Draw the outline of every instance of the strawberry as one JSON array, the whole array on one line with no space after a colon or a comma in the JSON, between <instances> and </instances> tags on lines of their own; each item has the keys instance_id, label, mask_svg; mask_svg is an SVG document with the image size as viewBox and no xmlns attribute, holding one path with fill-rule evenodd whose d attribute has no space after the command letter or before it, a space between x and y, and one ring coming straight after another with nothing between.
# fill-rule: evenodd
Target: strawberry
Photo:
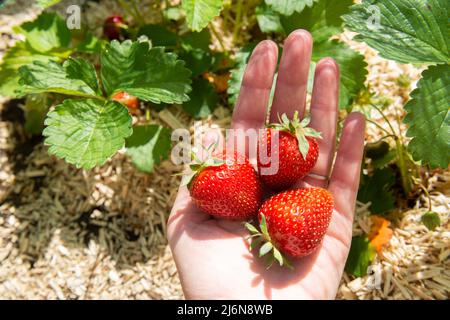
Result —
<instances>
[{"instance_id":1,"label":"strawberry","mask_svg":"<svg viewBox=\"0 0 450 320\"><path fill-rule=\"evenodd\" d=\"M317 161L319 149L316 138L321 138L321 134L306 126L309 124L309 118L305 118L300 122L298 118L298 112L295 113L291 122L285 114L283 114L279 124L270 124L265 134L261 135L258 147L258 169L261 179L265 185L274 190L282 190L290 187L303 177L313 168ZM264 168L270 168L277 155L278 157L278 169L276 173L264 173ZM278 136L278 152L272 152L271 148L272 140L276 133ZM261 153L267 157L268 161L263 161L261 157ZM260 148L266 148L266 150L260 150Z\"/></svg>"},{"instance_id":2,"label":"strawberry","mask_svg":"<svg viewBox=\"0 0 450 320\"><path fill-rule=\"evenodd\" d=\"M203 163L191 165L192 174L188 175L183 178L182 185L188 185L191 197L196 205L203 211L211 215L222 218L244 220L256 215L262 200L262 187L257 174L247 158L236 153L227 155L224 153L217 158L210 159Z\"/></svg>"},{"instance_id":3,"label":"strawberry","mask_svg":"<svg viewBox=\"0 0 450 320\"><path fill-rule=\"evenodd\" d=\"M120 39L122 35L122 31L128 28L128 27L122 16L118 15L112 15L114 16L109 16L105 21L103 27L103 34L110 40L116 40Z\"/></svg>"},{"instance_id":4,"label":"strawberry","mask_svg":"<svg viewBox=\"0 0 450 320\"><path fill-rule=\"evenodd\" d=\"M260 223L261 232L250 224L246 224L247 229L252 233L252 248L263 241L267 242L260 247L260 257L273 250L273 258L278 261L281 266L288 261L282 256L281 252L293 257L300 257L308 255L318 248L327 230L331 217L333 209L333 197L327 190L320 188L301 188L282 192L273 196L264 202L259 211L258 216Z\"/></svg>"},{"instance_id":5,"label":"strawberry","mask_svg":"<svg viewBox=\"0 0 450 320\"><path fill-rule=\"evenodd\" d=\"M112 99L121 103L128 107L130 109L137 109L139 105L139 102L137 98L136 97L129 94L126 92L122 91L117 93L112 96Z\"/></svg>"}]
</instances>

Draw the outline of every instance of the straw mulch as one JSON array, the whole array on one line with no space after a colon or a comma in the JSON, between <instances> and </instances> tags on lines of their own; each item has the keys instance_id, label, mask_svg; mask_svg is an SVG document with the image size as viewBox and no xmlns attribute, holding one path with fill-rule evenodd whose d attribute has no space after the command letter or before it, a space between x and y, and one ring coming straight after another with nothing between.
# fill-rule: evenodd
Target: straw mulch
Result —
<instances>
[{"instance_id":1,"label":"straw mulch","mask_svg":"<svg viewBox=\"0 0 450 320\"><path fill-rule=\"evenodd\" d=\"M166 222L180 179L172 175L181 169L166 160L151 175L138 172L124 155L119 154L100 168L90 171L78 170L62 161L48 155L40 140L26 138L16 105L1 97L0 109L0 299L178 299L183 297L178 276L166 239ZM373 265L380 275L381 284L379 288L369 289L367 283L373 280L368 276L356 279L344 274L338 295L339 299L448 299L450 288L450 232L448 216L450 204L450 175L448 171L429 174L428 189L434 210L440 214L442 225L433 232L428 231L420 222L420 216L426 211L427 199L421 196L411 209L397 213L398 218L393 224L394 235L389 244L377 257ZM403 112L401 107L405 102L410 88L399 89L396 82L399 75L405 75L414 80L418 79L421 70L379 59L372 50L361 44L352 43L350 34L345 33L343 38L364 54L369 65L369 86L373 92L392 98L388 116L394 119ZM0 13L1 52L15 40L10 37L10 27L35 14L36 10L20 11L11 9ZM191 127L193 123L179 108L173 107L161 113L153 113L152 118L171 127ZM354 235L371 229L367 204L357 204ZM224 127L229 123L230 112L220 106L208 122ZM90 11L102 19L113 8L107 0ZM369 126L366 140L373 141L382 136L375 127Z\"/></svg>"}]
</instances>

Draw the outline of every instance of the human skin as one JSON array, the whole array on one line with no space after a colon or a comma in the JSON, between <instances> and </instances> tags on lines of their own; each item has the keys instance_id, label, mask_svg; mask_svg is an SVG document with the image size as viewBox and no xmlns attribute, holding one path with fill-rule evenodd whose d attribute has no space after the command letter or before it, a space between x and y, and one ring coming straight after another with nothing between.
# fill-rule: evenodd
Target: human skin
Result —
<instances>
[{"instance_id":1,"label":"human skin","mask_svg":"<svg viewBox=\"0 0 450 320\"><path fill-rule=\"evenodd\" d=\"M335 159L339 87L339 68L333 59L325 58L317 63L310 110L312 127L322 133L323 139L318 141L320 150L317 163L312 171L314 175L330 177L329 181L310 176L297 183L296 187L315 186L327 188L334 196L335 206L329 227L321 245L312 255L297 259L290 258L294 268L290 270L276 265L267 270L265 261L250 253L245 239L248 233L240 222L214 218L200 211L193 203L185 186L180 188L168 222L168 239L179 274L185 297L189 299L334 299L336 295L351 243L353 218L363 152L365 120L360 113L352 113L346 118ZM278 50L275 43L266 39L255 48L246 69L238 101L233 114L231 127L235 129L264 128L270 91L277 63ZM313 41L310 34L303 30L296 30L286 38L278 72L275 93L270 114L270 122L276 122L278 114L286 113L291 118L296 110L302 115L305 111L307 81Z\"/></svg>"}]
</instances>

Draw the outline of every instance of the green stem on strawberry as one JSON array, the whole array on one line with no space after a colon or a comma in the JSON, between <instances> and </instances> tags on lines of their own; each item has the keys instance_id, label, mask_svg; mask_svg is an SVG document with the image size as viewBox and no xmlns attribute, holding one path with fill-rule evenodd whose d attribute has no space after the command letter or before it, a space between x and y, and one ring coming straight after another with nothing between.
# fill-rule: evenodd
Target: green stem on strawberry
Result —
<instances>
[{"instance_id":1,"label":"green stem on strawberry","mask_svg":"<svg viewBox=\"0 0 450 320\"><path fill-rule=\"evenodd\" d=\"M189 186L194 178L202 171L208 167L215 166L219 166L225 164L225 160L213 157L209 157L203 161L197 156L195 150L191 150L190 154L191 156L192 162L189 166L191 171L188 173L183 175L181 182L181 186ZM214 143L209 146L205 150L209 153Z\"/></svg>"},{"instance_id":2,"label":"green stem on strawberry","mask_svg":"<svg viewBox=\"0 0 450 320\"><path fill-rule=\"evenodd\" d=\"M300 153L301 153L305 160L309 150L309 143L306 137L310 137L322 139L321 133L308 126L310 122L310 117L306 117L300 121L298 112L296 110L293 117L291 121L284 112L280 117L279 115L279 123L269 124L267 127L272 129L289 132L297 138Z\"/></svg>"},{"instance_id":3,"label":"green stem on strawberry","mask_svg":"<svg viewBox=\"0 0 450 320\"><path fill-rule=\"evenodd\" d=\"M274 261L278 262L280 266L284 266L292 269L292 265L290 263L281 253L276 247L273 243L268 231L267 227L266 218L262 213L260 224L260 231L254 226L247 222L244 225L251 234L245 239L249 240L251 239L249 250L252 251L258 246L260 246L259 253L259 257L265 256L272 251L272 255L269 256L269 261L267 268L271 267Z\"/></svg>"}]
</instances>

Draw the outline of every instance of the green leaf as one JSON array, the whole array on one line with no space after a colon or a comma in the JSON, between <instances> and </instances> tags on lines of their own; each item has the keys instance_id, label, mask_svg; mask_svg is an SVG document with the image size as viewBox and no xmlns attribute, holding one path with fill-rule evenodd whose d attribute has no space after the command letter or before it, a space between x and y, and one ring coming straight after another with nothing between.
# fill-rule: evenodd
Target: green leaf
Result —
<instances>
[{"instance_id":1,"label":"green leaf","mask_svg":"<svg viewBox=\"0 0 450 320\"><path fill-rule=\"evenodd\" d=\"M212 55L208 52L204 51L200 49L196 49L186 52L182 52L179 58L186 62L186 66L192 73L192 77L196 77L209 70L212 64Z\"/></svg>"},{"instance_id":2,"label":"green leaf","mask_svg":"<svg viewBox=\"0 0 450 320\"><path fill-rule=\"evenodd\" d=\"M97 95L101 96L102 94L99 85L96 72L94 66L86 60L70 58L64 62L63 66L66 72L69 79L77 79L88 85Z\"/></svg>"},{"instance_id":3,"label":"green leaf","mask_svg":"<svg viewBox=\"0 0 450 320\"><path fill-rule=\"evenodd\" d=\"M268 242L265 243L265 244L261 246L259 253L260 258L261 257L265 255L273 249L273 247L272 243Z\"/></svg>"},{"instance_id":4,"label":"green leaf","mask_svg":"<svg viewBox=\"0 0 450 320\"><path fill-rule=\"evenodd\" d=\"M312 60L317 63L321 59L327 57L331 57L335 59L340 68L340 85L339 104L340 108L346 108L351 104L353 100L364 87L365 80L368 73L367 69L367 64L364 60L364 56L353 50L345 44L337 41L338 40L330 40L332 41L316 42L315 41L312 56Z\"/></svg>"},{"instance_id":5,"label":"green leaf","mask_svg":"<svg viewBox=\"0 0 450 320\"><path fill-rule=\"evenodd\" d=\"M246 222L245 225L246 229L251 233L254 234L258 234L260 233L258 229L250 223Z\"/></svg>"},{"instance_id":6,"label":"green leaf","mask_svg":"<svg viewBox=\"0 0 450 320\"><path fill-rule=\"evenodd\" d=\"M107 45L103 51L101 57L101 77L106 93L110 96L119 91L125 91L145 101L150 101L154 103L181 103L189 99L188 94L190 90L190 71L184 67L184 62L177 59L176 55L172 53L165 53L163 47L158 47L150 49L148 42L132 42L128 40L121 43L114 41Z\"/></svg>"},{"instance_id":7,"label":"green leaf","mask_svg":"<svg viewBox=\"0 0 450 320\"><path fill-rule=\"evenodd\" d=\"M283 27L281 23L279 14L270 7L264 3L261 3L256 9L256 16L259 28L264 33L283 33Z\"/></svg>"},{"instance_id":8,"label":"green leaf","mask_svg":"<svg viewBox=\"0 0 450 320\"><path fill-rule=\"evenodd\" d=\"M280 266L283 266L284 262L284 259L281 253L277 248L273 247L273 255L274 257L278 262Z\"/></svg>"},{"instance_id":9,"label":"green leaf","mask_svg":"<svg viewBox=\"0 0 450 320\"><path fill-rule=\"evenodd\" d=\"M0 71L0 95L12 97L16 97L22 94L20 89L18 69L22 66L32 62L33 61L39 61L46 62L50 60L59 60L60 58L39 53L31 48L27 42L19 41L13 47L8 50L3 58L3 62Z\"/></svg>"},{"instance_id":10,"label":"green leaf","mask_svg":"<svg viewBox=\"0 0 450 320\"><path fill-rule=\"evenodd\" d=\"M343 17L347 26L350 30L360 33L354 40L363 41L378 51L381 56L390 59L403 63L421 63L425 62L446 63L450 60L449 52L450 48L450 38L448 30L449 4L447 0L365 0L360 4L355 5L351 8L351 12ZM379 25L375 24L378 10L380 16Z\"/></svg>"},{"instance_id":11,"label":"green leaf","mask_svg":"<svg viewBox=\"0 0 450 320\"><path fill-rule=\"evenodd\" d=\"M412 138L408 145L408 149L416 161L420 160L434 167L446 168L450 162L450 113L449 109L450 103L450 65L438 65L432 66L423 72L422 79L418 82L417 87L411 94L411 99L405 106L407 114L403 121L410 127L407 132L407 136Z\"/></svg>"},{"instance_id":12,"label":"green leaf","mask_svg":"<svg viewBox=\"0 0 450 320\"><path fill-rule=\"evenodd\" d=\"M159 164L161 160L167 158L171 148L171 137L170 130L164 127L157 125L142 125L133 127L133 133L126 141L126 152L131 158L134 165L140 170L144 172L152 172L155 164Z\"/></svg>"},{"instance_id":13,"label":"green leaf","mask_svg":"<svg viewBox=\"0 0 450 320\"><path fill-rule=\"evenodd\" d=\"M204 51L209 51L209 46L211 37L209 31L205 29L206 30L204 30L200 32L191 32L186 34L181 37L181 44L182 48L186 51L189 51L195 49L200 49Z\"/></svg>"},{"instance_id":14,"label":"green leaf","mask_svg":"<svg viewBox=\"0 0 450 320\"><path fill-rule=\"evenodd\" d=\"M240 51L236 55L235 59L236 63L235 67L231 70L230 75L230 79L228 83L228 87L227 91L229 103L234 106L237 101L238 96L240 91L240 87L248 60L252 52L256 45L254 44L247 44L246 46L242 47Z\"/></svg>"},{"instance_id":15,"label":"green leaf","mask_svg":"<svg viewBox=\"0 0 450 320\"><path fill-rule=\"evenodd\" d=\"M211 20L215 17L219 15L223 5L223 0L182 0L182 7L185 11L186 15L187 24L190 29L195 31L199 31L206 27Z\"/></svg>"},{"instance_id":16,"label":"green leaf","mask_svg":"<svg viewBox=\"0 0 450 320\"><path fill-rule=\"evenodd\" d=\"M200 78L193 81L192 90L190 94L190 100L183 104L183 109L195 118L204 118L211 114L217 106L219 98L213 86L206 79Z\"/></svg>"},{"instance_id":17,"label":"green leaf","mask_svg":"<svg viewBox=\"0 0 450 320\"><path fill-rule=\"evenodd\" d=\"M62 65L53 61L44 62L36 61L30 64L23 66L19 69L20 78L19 83L24 87L24 91L28 93L55 92L56 93L89 97L95 97L100 95L95 71L92 65L84 60L80 59L74 59L70 58Z\"/></svg>"},{"instance_id":18,"label":"green leaf","mask_svg":"<svg viewBox=\"0 0 450 320\"><path fill-rule=\"evenodd\" d=\"M367 236L354 236L352 240L350 251L346 263L345 267L345 271L350 274L357 277L361 277L366 275L368 267L372 262L376 254L376 251L370 243Z\"/></svg>"},{"instance_id":19,"label":"green leaf","mask_svg":"<svg viewBox=\"0 0 450 320\"><path fill-rule=\"evenodd\" d=\"M67 28L66 23L60 16L55 13L51 13L43 12L37 19L31 22L27 22L18 27L15 28L15 31L22 34L26 37L26 40L33 49L42 53L52 51L66 51L69 45L71 38L71 31Z\"/></svg>"},{"instance_id":20,"label":"green leaf","mask_svg":"<svg viewBox=\"0 0 450 320\"><path fill-rule=\"evenodd\" d=\"M97 165L101 165L116 152L124 146L125 138L129 137L132 133L131 123L132 119L127 110L119 102L113 101L102 101L94 99L82 99L78 100L70 99L66 99L63 103L57 106L54 110L49 113L45 122L46 127L43 132L45 138L45 144L49 146L49 152L60 158L64 158L67 162L86 169L90 169Z\"/></svg>"},{"instance_id":21,"label":"green leaf","mask_svg":"<svg viewBox=\"0 0 450 320\"><path fill-rule=\"evenodd\" d=\"M163 10L163 15L166 20L169 20L178 21L183 17L184 13L182 9L180 7L176 6L177 7L169 7Z\"/></svg>"},{"instance_id":22,"label":"green leaf","mask_svg":"<svg viewBox=\"0 0 450 320\"><path fill-rule=\"evenodd\" d=\"M102 46L102 41L95 37L92 33L83 29L81 30L72 30L72 37L74 40L76 33L76 35L81 37L76 45L76 51L78 52L89 53L100 53Z\"/></svg>"},{"instance_id":23,"label":"green leaf","mask_svg":"<svg viewBox=\"0 0 450 320\"><path fill-rule=\"evenodd\" d=\"M183 50L180 55L180 59L186 62L186 66L192 73L192 77L196 77L201 74L211 69L213 62L213 56L209 48L210 40L210 35L207 29L200 32L192 32L185 35L181 38L181 46Z\"/></svg>"},{"instance_id":24,"label":"green leaf","mask_svg":"<svg viewBox=\"0 0 450 320\"><path fill-rule=\"evenodd\" d=\"M62 1L60 0L37 0L36 2L40 7L45 9L54 5L55 5Z\"/></svg>"},{"instance_id":25,"label":"green leaf","mask_svg":"<svg viewBox=\"0 0 450 320\"><path fill-rule=\"evenodd\" d=\"M31 94L26 96L26 99L24 107L25 123L24 127L27 132L33 135L40 135L44 127L44 121L50 105L48 100L47 94Z\"/></svg>"},{"instance_id":26,"label":"green leaf","mask_svg":"<svg viewBox=\"0 0 450 320\"><path fill-rule=\"evenodd\" d=\"M266 218L264 214L261 214L261 218L260 225L261 233L266 236L269 236L267 225L267 223Z\"/></svg>"},{"instance_id":27,"label":"green leaf","mask_svg":"<svg viewBox=\"0 0 450 320\"><path fill-rule=\"evenodd\" d=\"M6 96L15 97L23 95L23 91L19 84L19 78L18 69L22 66L30 63L33 61L46 61L53 60L58 61L67 57L71 54L72 50L68 48L71 39L71 35L64 22L59 16L54 13L43 13L34 21L25 23L20 26L15 28L16 32L21 33L26 37L25 41L19 41L7 51L3 59L0 72L0 94Z\"/></svg>"},{"instance_id":28,"label":"green leaf","mask_svg":"<svg viewBox=\"0 0 450 320\"><path fill-rule=\"evenodd\" d=\"M182 176L182 180L181 181L180 186L187 186L191 183L193 179L196 175L197 173L195 172L191 172L193 173L186 174Z\"/></svg>"},{"instance_id":29,"label":"green leaf","mask_svg":"<svg viewBox=\"0 0 450 320\"><path fill-rule=\"evenodd\" d=\"M251 243L249 249L251 251L253 251L256 247L260 246L263 242L263 239L260 237L255 237L251 239Z\"/></svg>"},{"instance_id":30,"label":"green leaf","mask_svg":"<svg viewBox=\"0 0 450 320\"><path fill-rule=\"evenodd\" d=\"M366 203L371 202L370 211L375 214L381 214L391 210L394 208L394 203L395 199L392 192L392 187L395 182L395 175L391 168L385 168L381 169L376 169L372 176L363 175L357 197L359 201Z\"/></svg>"},{"instance_id":31,"label":"green leaf","mask_svg":"<svg viewBox=\"0 0 450 320\"><path fill-rule=\"evenodd\" d=\"M332 36L342 31L342 26L343 22L341 16L349 11L349 9L353 2L352 0L319 0L319 2L315 3L311 8L307 7L300 13L295 13L289 16L281 16L281 23L286 34L300 28L310 31L313 37L315 44L327 40Z\"/></svg>"},{"instance_id":32,"label":"green leaf","mask_svg":"<svg viewBox=\"0 0 450 320\"><path fill-rule=\"evenodd\" d=\"M374 159L371 160L371 163L372 167L377 168L381 168L385 167L389 164L396 160L397 156L397 151L394 147L393 149L390 149L387 154L386 154L380 158Z\"/></svg>"},{"instance_id":33,"label":"green leaf","mask_svg":"<svg viewBox=\"0 0 450 320\"><path fill-rule=\"evenodd\" d=\"M311 7L316 0L265 0L265 3L273 8L273 10L283 15L289 16L295 12L301 12L304 10L305 6Z\"/></svg>"},{"instance_id":34,"label":"green leaf","mask_svg":"<svg viewBox=\"0 0 450 320\"><path fill-rule=\"evenodd\" d=\"M436 228L440 226L441 222L439 215L437 213L430 211L422 215L421 220L424 225L430 230L434 230Z\"/></svg>"},{"instance_id":35,"label":"green leaf","mask_svg":"<svg viewBox=\"0 0 450 320\"><path fill-rule=\"evenodd\" d=\"M146 24L141 27L138 32L138 36L143 35L147 36L151 41L153 46L169 46L173 47L177 45L179 38L177 34L169 30L163 26L158 24Z\"/></svg>"},{"instance_id":36,"label":"green leaf","mask_svg":"<svg viewBox=\"0 0 450 320\"><path fill-rule=\"evenodd\" d=\"M300 153L301 153L304 159L306 159L309 149L309 143L305 136L302 132L298 132L296 135L298 143Z\"/></svg>"}]
</instances>

